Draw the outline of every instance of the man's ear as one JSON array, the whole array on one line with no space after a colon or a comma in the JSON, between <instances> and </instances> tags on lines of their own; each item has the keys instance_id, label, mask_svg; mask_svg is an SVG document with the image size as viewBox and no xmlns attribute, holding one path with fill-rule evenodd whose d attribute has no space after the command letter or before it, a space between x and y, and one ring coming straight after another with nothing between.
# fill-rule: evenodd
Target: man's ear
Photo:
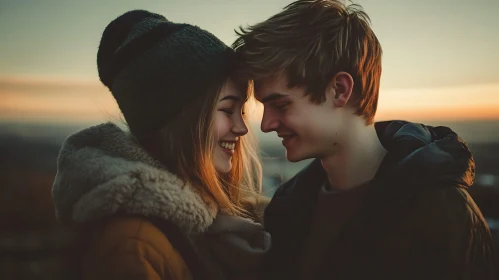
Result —
<instances>
[{"instance_id":1,"label":"man's ear","mask_svg":"<svg viewBox=\"0 0 499 280\"><path fill-rule=\"evenodd\" d=\"M326 95L333 97L333 103L335 107L343 107L346 105L352 94L354 83L353 79L351 75L345 72L338 72L331 80L328 85L326 89Z\"/></svg>"}]
</instances>

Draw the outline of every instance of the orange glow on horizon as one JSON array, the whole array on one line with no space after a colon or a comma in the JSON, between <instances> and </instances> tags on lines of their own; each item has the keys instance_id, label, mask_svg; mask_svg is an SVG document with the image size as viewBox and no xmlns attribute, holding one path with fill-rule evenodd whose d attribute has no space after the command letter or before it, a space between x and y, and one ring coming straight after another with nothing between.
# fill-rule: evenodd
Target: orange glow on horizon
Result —
<instances>
[{"instance_id":1,"label":"orange glow on horizon","mask_svg":"<svg viewBox=\"0 0 499 280\"><path fill-rule=\"evenodd\" d=\"M0 90L4 85L27 86L32 86L41 87L45 86L60 87L69 86L78 87L85 86L102 87L102 86L97 78L93 79L75 78L70 78L51 76L0 76Z\"/></svg>"},{"instance_id":2,"label":"orange glow on horizon","mask_svg":"<svg viewBox=\"0 0 499 280\"><path fill-rule=\"evenodd\" d=\"M465 107L459 108L448 108L429 110L394 110L379 112L376 117L376 120L391 120L395 119L420 120L469 120L499 120L499 111L498 106L490 106L492 107L469 108Z\"/></svg>"},{"instance_id":3,"label":"orange glow on horizon","mask_svg":"<svg viewBox=\"0 0 499 280\"><path fill-rule=\"evenodd\" d=\"M113 121L121 118L119 109L109 90L97 81L79 80L68 80L53 78L42 78L0 77L0 121L17 120L30 121L39 121L44 120L70 122L92 122ZM487 85L472 85L468 86L421 89L399 89L381 90L377 116L376 120L396 119L419 120L460 120L499 119L499 84L489 84ZM250 123L259 123L263 113L262 105L250 99L246 112Z\"/></svg>"}]
</instances>

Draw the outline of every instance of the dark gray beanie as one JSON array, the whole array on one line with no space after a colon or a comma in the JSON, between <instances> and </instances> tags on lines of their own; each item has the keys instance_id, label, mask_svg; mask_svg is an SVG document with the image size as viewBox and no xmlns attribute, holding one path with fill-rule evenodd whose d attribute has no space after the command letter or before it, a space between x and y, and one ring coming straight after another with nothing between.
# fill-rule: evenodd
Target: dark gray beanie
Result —
<instances>
[{"instance_id":1,"label":"dark gray beanie","mask_svg":"<svg viewBox=\"0 0 499 280\"><path fill-rule=\"evenodd\" d=\"M142 10L136 10L125 13L114 20L104 29L97 56L97 63L100 80L110 89L120 108L134 136L147 136L163 126L170 120L175 117L187 106L189 101L207 92L207 89L220 86L229 74L233 51L212 34L195 26L170 22L163 16Z\"/></svg>"}]
</instances>

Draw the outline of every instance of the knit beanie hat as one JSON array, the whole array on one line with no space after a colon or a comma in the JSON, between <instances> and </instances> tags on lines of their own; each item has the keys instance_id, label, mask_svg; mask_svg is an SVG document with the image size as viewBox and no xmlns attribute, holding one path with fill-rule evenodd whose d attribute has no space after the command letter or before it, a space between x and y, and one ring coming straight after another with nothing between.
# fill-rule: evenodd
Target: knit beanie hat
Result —
<instances>
[{"instance_id":1,"label":"knit beanie hat","mask_svg":"<svg viewBox=\"0 0 499 280\"><path fill-rule=\"evenodd\" d=\"M136 10L125 13L114 20L105 28L101 39L97 56L97 63L100 80L109 88L117 102L132 133L136 136L146 136L156 131L179 114L187 106L189 101L206 93L208 89L221 85L228 75L233 51L212 34L196 26L171 22L161 15L142 10Z\"/></svg>"}]
</instances>

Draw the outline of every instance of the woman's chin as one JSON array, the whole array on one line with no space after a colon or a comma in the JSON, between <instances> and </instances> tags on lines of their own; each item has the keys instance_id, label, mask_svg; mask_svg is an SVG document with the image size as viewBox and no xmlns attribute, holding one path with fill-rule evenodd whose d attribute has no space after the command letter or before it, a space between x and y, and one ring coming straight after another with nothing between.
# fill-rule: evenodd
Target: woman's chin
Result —
<instances>
[{"instance_id":1,"label":"woman's chin","mask_svg":"<svg viewBox=\"0 0 499 280\"><path fill-rule=\"evenodd\" d=\"M215 169L220 173L227 173L231 171L232 166L231 162L227 162L223 163L220 162L216 163L215 164Z\"/></svg>"}]
</instances>

